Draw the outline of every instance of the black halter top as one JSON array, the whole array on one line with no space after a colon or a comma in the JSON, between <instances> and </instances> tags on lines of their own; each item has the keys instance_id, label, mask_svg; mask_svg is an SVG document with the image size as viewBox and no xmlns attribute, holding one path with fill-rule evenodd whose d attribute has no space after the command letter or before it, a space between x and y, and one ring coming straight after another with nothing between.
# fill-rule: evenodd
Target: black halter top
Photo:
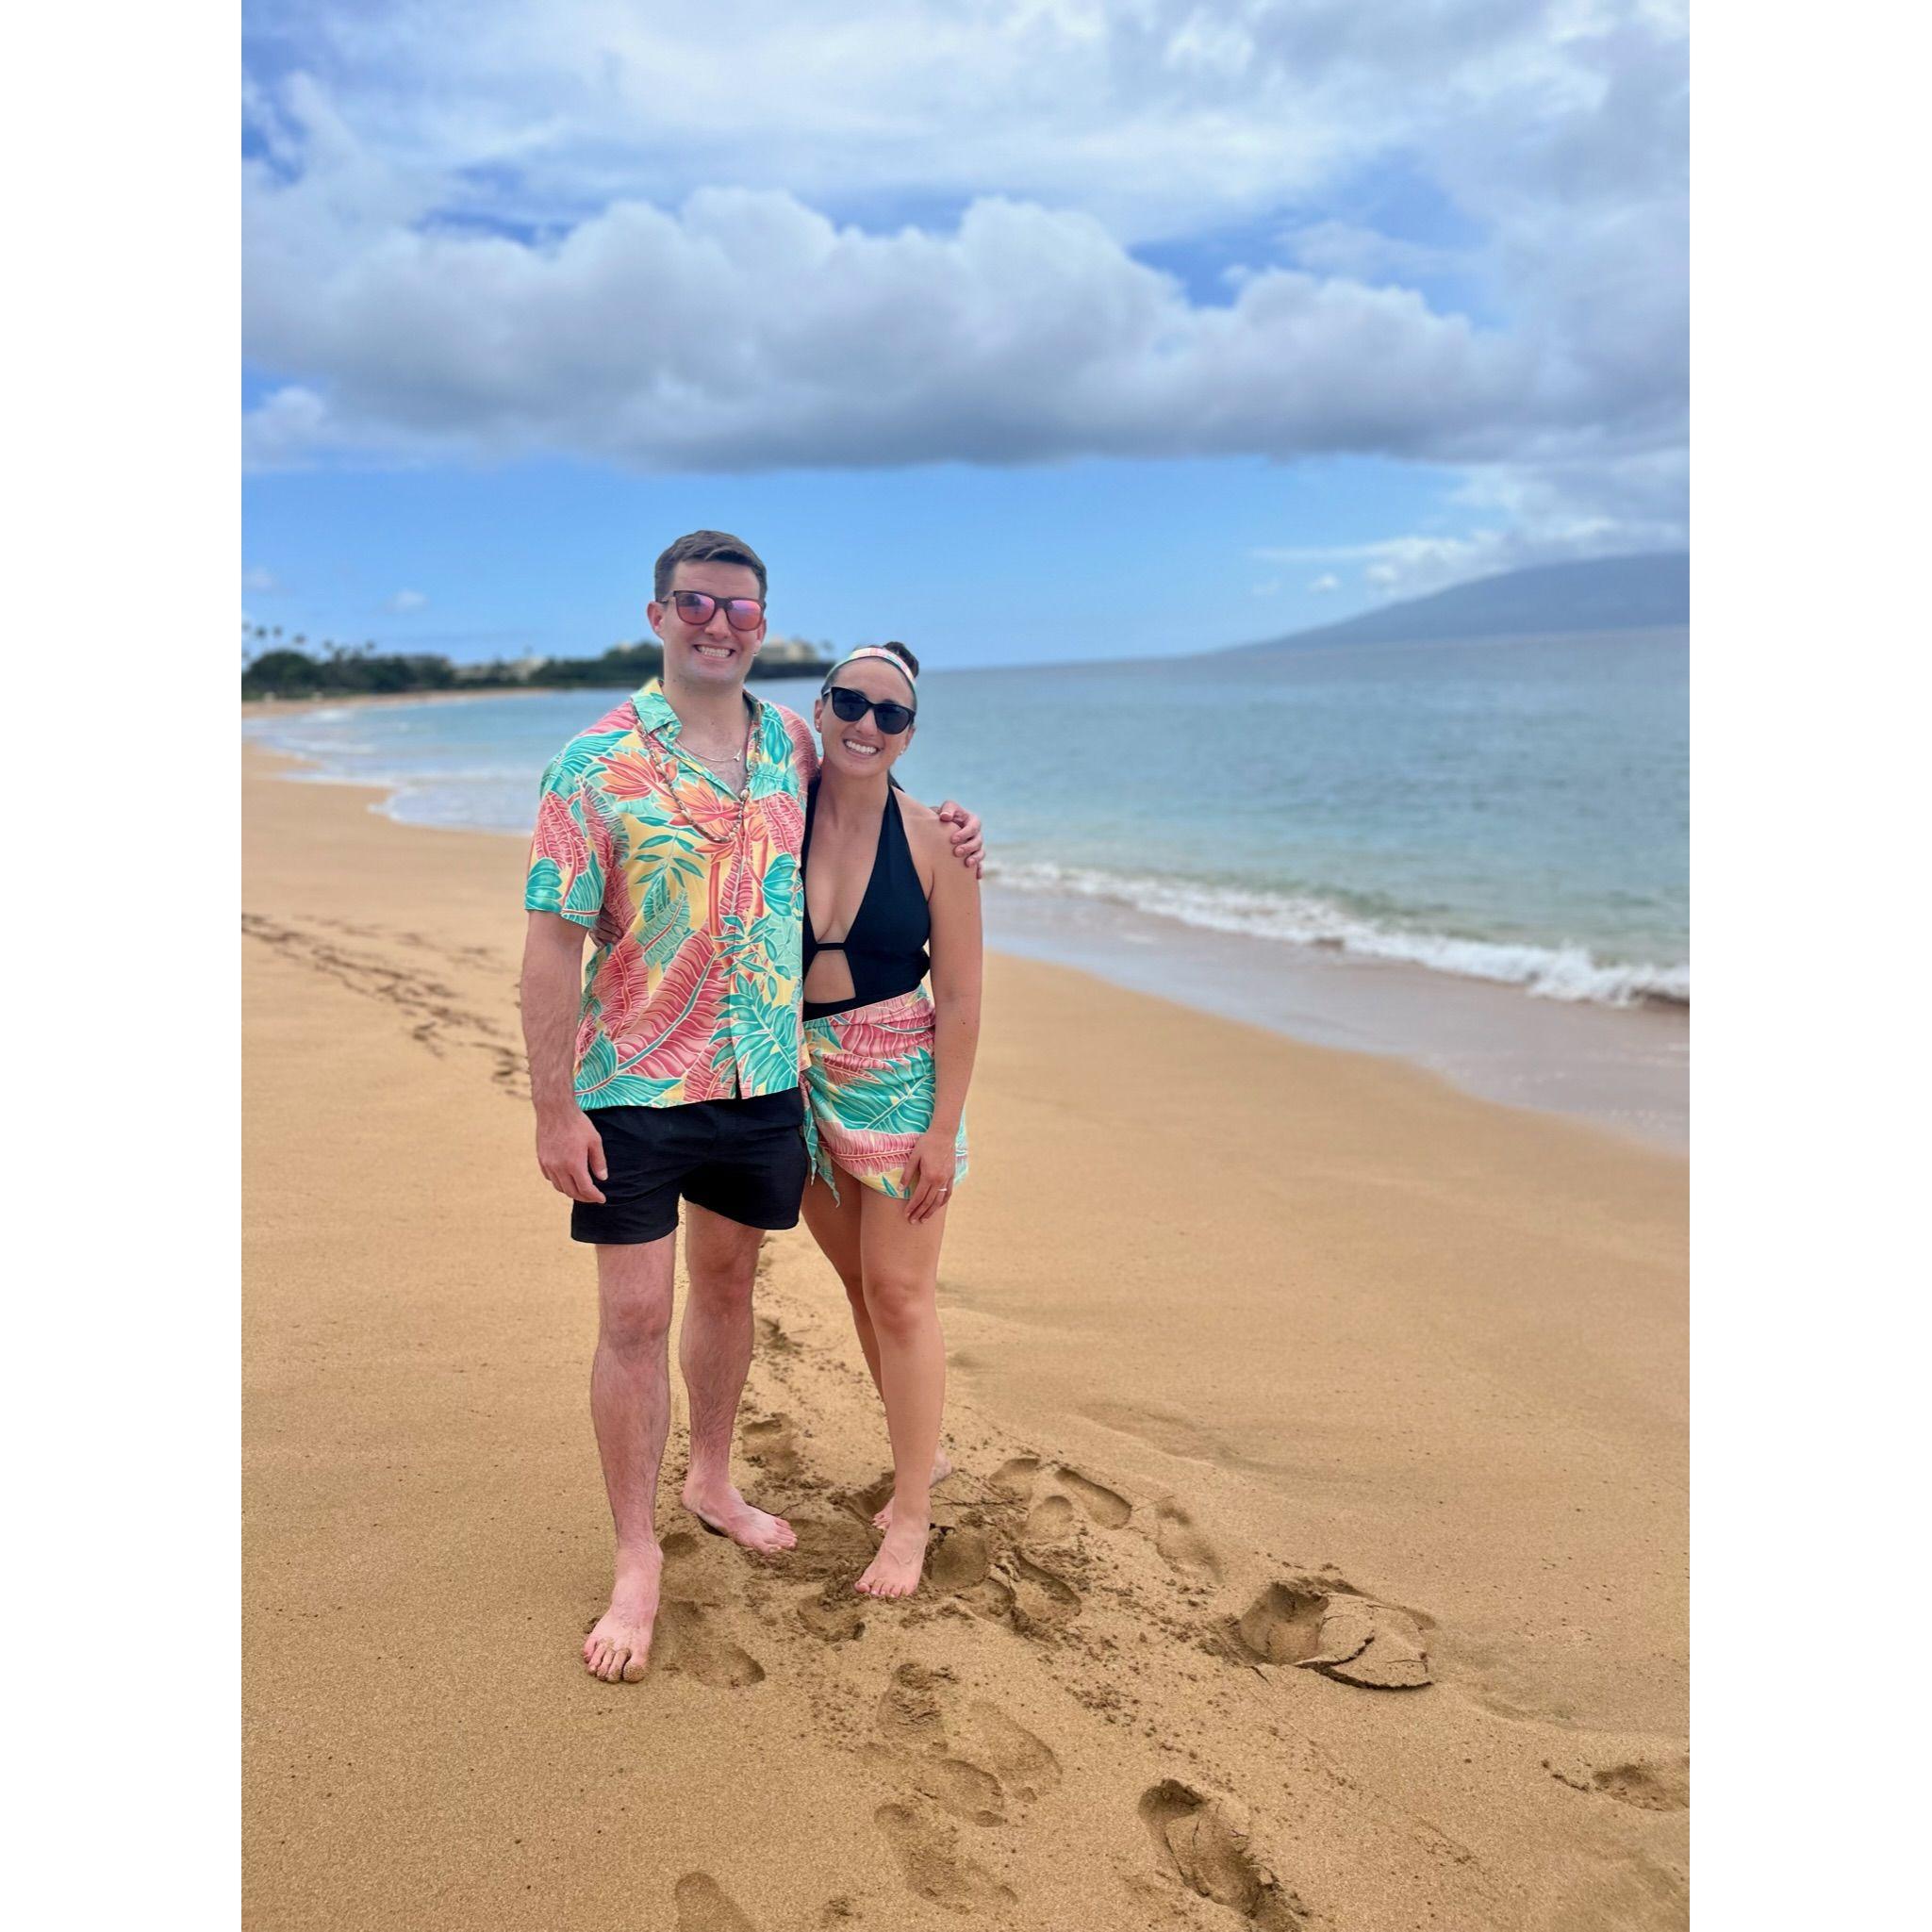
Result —
<instances>
[{"instance_id":1,"label":"black halter top","mask_svg":"<svg viewBox=\"0 0 1932 1932\"><path fill-rule=\"evenodd\" d=\"M804 1001L803 1016L808 1021L913 992L924 980L929 969L930 914L926 895L912 858L900 808L888 790L873 866L859 908L843 941L820 942L817 936L806 894L803 923L803 976L820 950L844 950L853 987L850 997L831 1001ZM809 858L819 783L814 779L808 792L801 865L801 882Z\"/></svg>"}]
</instances>

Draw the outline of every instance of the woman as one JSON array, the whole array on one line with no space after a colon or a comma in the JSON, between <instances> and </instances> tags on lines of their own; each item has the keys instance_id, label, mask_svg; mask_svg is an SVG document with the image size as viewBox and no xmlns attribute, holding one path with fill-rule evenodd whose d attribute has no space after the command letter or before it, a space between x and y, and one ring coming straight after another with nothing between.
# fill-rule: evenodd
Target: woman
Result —
<instances>
[{"instance_id":1,"label":"woman","mask_svg":"<svg viewBox=\"0 0 1932 1932\"><path fill-rule=\"evenodd\" d=\"M931 1524L930 1484L947 1470L938 1454L946 1364L936 1304L938 1257L949 1197L967 1169L964 1105L977 1044L982 973L979 888L971 870L950 861L947 832L932 810L906 798L889 776L916 732L917 659L901 643L855 650L828 674L813 714L821 747L820 771L808 795L803 850L806 1134L815 1170L804 1193L803 1218L845 1284L865 1358L883 1402L894 1463L894 1495L876 1519L885 1537L855 1588L877 1597L901 1597L918 1587Z\"/></svg>"}]
</instances>

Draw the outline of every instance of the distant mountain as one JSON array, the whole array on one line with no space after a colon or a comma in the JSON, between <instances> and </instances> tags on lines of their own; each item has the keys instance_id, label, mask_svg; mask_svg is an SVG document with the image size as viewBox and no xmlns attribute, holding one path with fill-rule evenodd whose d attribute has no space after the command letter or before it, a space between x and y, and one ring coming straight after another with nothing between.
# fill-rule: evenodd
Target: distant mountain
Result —
<instances>
[{"instance_id":1,"label":"distant mountain","mask_svg":"<svg viewBox=\"0 0 1932 1932\"><path fill-rule=\"evenodd\" d=\"M1689 554L1672 552L1527 569L1465 583L1428 596L1405 601L1338 622L1223 651L1214 654L1273 652L1314 646L1445 641L1483 637L1677 627L1689 624Z\"/></svg>"}]
</instances>

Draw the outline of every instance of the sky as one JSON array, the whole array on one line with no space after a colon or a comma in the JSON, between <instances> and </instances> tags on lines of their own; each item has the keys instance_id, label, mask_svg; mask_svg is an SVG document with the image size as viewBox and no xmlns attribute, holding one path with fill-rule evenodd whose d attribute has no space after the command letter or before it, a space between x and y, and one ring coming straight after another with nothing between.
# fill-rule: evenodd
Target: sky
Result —
<instances>
[{"instance_id":1,"label":"sky","mask_svg":"<svg viewBox=\"0 0 1932 1932\"><path fill-rule=\"evenodd\" d=\"M899 636L934 665L1042 662L1195 651L1277 636L1503 569L1688 545L1687 46L1678 0L718 0L702 9L622 0L253 1L243 15L244 626L455 658L583 653L642 636L655 553L694 526L735 531L768 562L772 631L842 645Z\"/></svg>"}]
</instances>

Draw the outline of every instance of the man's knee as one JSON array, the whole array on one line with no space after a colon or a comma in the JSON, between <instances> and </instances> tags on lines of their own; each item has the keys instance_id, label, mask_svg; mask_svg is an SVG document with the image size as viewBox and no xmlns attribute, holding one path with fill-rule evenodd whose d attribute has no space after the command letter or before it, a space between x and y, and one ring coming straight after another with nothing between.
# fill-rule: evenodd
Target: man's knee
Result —
<instances>
[{"instance_id":1,"label":"man's knee","mask_svg":"<svg viewBox=\"0 0 1932 1932\"><path fill-rule=\"evenodd\" d=\"M643 1281L605 1284L600 1296L599 1345L626 1355L654 1353L665 1348L672 1316L672 1297L669 1282Z\"/></svg>"}]
</instances>

